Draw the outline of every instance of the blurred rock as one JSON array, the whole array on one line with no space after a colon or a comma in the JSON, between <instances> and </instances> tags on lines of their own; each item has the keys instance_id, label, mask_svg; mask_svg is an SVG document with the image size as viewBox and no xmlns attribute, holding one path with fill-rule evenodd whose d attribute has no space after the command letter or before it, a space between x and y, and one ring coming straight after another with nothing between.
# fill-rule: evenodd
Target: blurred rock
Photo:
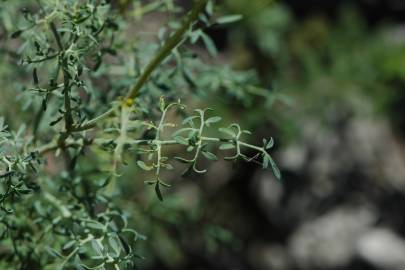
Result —
<instances>
[{"instance_id":1,"label":"blurred rock","mask_svg":"<svg viewBox=\"0 0 405 270\"><path fill-rule=\"evenodd\" d=\"M347 151L349 151L352 159L361 166L365 173L371 179L378 181L384 178L384 183L379 182L375 183L379 185L383 184L388 187L405 193L405 154L403 146L396 138L387 122L361 118L358 118L351 121L346 132L347 142ZM375 177L379 175L382 177Z\"/></svg>"},{"instance_id":2,"label":"blurred rock","mask_svg":"<svg viewBox=\"0 0 405 270\"><path fill-rule=\"evenodd\" d=\"M225 185L230 181L232 173L232 164L223 160L219 160L218 162L214 162L210 163L208 172L207 172L204 183L207 188L212 191L216 191Z\"/></svg>"},{"instance_id":3,"label":"blurred rock","mask_svg":"<svg viewBox=\"0 0 405 270\"><path fill-rule=\"evenodd\" d=\"M310 220L299 227L292 235L289 242L289 249L292 256L295 260L300 269L312 269L316 268L325 269L330 269L339 267L343 267L348 264L356 254L356 244L363 233L367 232L376 219L375 212L365 207L355 207L347 206L345 207L340 207L325 214L313 220Z\"/></svg>"},{"instance_id":4,"label":"blurred rock","mask_svg":"<svg viewBox=\"0 0 405 270\"><path fill-rule=\"evenodd\" d=\"M359 255L363 259L379 269L396 270L404 269L405 263L405 239L396 234L388 229L384 229L380 228L369 231L360 238L356 248Z\"/></svg>"},{"instance_id":5,"label":"blurred rock","mask_svg":"<svg viewBox=\"0 0 405 270\"><path fill-rule=\"evenodd\" d=\"M292 144L287 147L282 152L280 155L278 160L280 164L282 164L283 168L286 169L296 171L301 170L304 166L306 161L307 153L308 155L308 150L305 146L298 144Z\"/></svg>"},{"instance_id":6,"label":"blurred rock","mask_svg":"<svg viewBox=\"0 0 405 270\"><path fill-rule=\"evenodd\" d=\"M283 184L279 181L276 181L272 173L268 171L259 171L255 176L253 181L253 190L254 194L258 194L259 202L263 207L263 211L272 211L274 208L279 207L280 202L284 194Z\"/></svg>"},{"instance_id":7,"label":"blurred rock","mask_svg":"<svg viewBox=\"0 0 405 270\"><path fill-rule=\"evenodd\" d=\"M267 183L264 174L259 174L253 186L259 198L258 202L272 224L277 224L281 232L284 224L288 224L289 237L285 249L297 269L356 269L355 263L365 263L365 269L405 269L405 241L403 227L404 223L399 215L404 206L402 199L405 195L405 153L403 143L395 134L387 120L363 114L342 113L330 115L334 117L326 117L324 122L313 119L303 122L299 140L278 153L280 165L287 177L279 188L277 182ZM374 229L377 219L381 226L385 226L389 229ZM394 193L397 199L392 201ZM398 230L397 235L391 230ZM280 219L286 222L279 223Z\"/></svg>"}]
</instances>

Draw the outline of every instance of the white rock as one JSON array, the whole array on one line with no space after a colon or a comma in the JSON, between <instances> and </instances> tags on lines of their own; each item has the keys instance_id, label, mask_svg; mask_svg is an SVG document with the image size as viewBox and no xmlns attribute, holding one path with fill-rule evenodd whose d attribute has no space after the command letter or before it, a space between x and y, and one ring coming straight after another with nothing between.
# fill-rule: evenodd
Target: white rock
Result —
<instances>
[{"instance_id":1,"label":"white rock","mask_svg":"<svg viewBox=\"0 0 405 270\"><path fill-rule=\"evenodd\" d=\"M374 222L375 218L374 212L367 208L343 207L332 211L312 221L306 223L296 230L289 242L289 249L297 264L306 269L321 268L325 269L329 268L344 267L353 259L356 254L356 244L363 233L367 232Z\"/></svg>"},{"instance_id":2,"label":"white rock","mask_svg":"<svg viewBox=\"0 0 405 270\"><path fill-rule=\"evenodd\" d=\"M360 257L371 264L379 268L383 269L396 270L405 269L405 240L391 231L387 229L375 229L363 235L359 241L357 245L357 251Z\"/></svg>"}]
</instances>

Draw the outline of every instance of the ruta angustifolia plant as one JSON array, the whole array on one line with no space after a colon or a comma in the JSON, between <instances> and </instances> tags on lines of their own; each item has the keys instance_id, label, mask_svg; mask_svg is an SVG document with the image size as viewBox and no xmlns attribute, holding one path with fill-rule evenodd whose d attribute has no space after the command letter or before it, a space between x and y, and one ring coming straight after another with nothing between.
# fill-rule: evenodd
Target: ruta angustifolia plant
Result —
<instances>
[{"instance_id":1,"label":"ruta angustifolia plant","mask_svg":"<svg viewBox=\"0 0 405 270\"><path fill-rule=\"evenodd\" d=\"M203 98L216 91L231 99L248 106L256 94L269 100L273 97L266 90L252 85L255 76L248 72L236 72L225 67L203 64L189 46L180 46L185 43L193 44L201 40L212 56L217 53L212 41L203 31L210 26L237 21L238 15L219 17L214 14L215 6L212 0L194 0L190 12L185 12L172 0L134 1L133 7L123 14L106 0L58 0L4 1L0 1L0 48L2 55L12 62L19 58L22 67L15 79L21 81L22 87L13 89L17 94L19 103L23 103L27 122L15 131L8 127L4 118L0 118L0 269L133 269L136 258L140 257L134 248L136 240L145 238L131 228L130 216L119 202L120 192L120 175L125 165L135 163L144 171L152 171L145 183L153 186L158 199L163 200L162 189L170 186L167 180L162 178L162 170L172 170L175 160L185 164L184 176L206 173L201 159L218 160L215 148L230 154L224 158L230 161L242 160L259 163L265 168L271 167L276 177L280 179L280 173L268 152L273 146L273 139L265 140L258 146L247 143L244 139L251 133L236 124L215 128L222 119L210 109L197 109L190 114L178 97ZM157 32L156 39L148 38L140 29L145 26L145 14L160 12L176 15ZM183 151L172 157L165 151L171 146L184 147ZM208 131L217 130L217 136L208 136ZM26 83L27 74L33 79ZM176 19L182 13L186 15L181 19Z\"/></svg>"}]
</instances>

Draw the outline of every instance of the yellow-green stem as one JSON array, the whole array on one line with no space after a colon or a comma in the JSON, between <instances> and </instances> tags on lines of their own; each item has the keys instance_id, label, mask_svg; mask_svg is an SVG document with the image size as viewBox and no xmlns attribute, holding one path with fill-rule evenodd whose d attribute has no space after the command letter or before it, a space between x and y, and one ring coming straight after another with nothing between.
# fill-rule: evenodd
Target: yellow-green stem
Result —
<instances>
[{"instance_id":1,"label":"yellow-green stem","mask_svg":"<svg viewBox=\"0 0 405 270\"><path fill-rule=\"evenodd\" d=\"M138 96L141 89L157 66L161 63L171 54L172 50L182 42L184 35L198 18L199 14L205 9L208 0L199 0L195 4L193 8L184 19L182 24L180 28L171 36L167 39L163 46L149 63L144 70L141 76L133 88L128 93L127 97L132 99Z\"/></svg>"}]
</instances>

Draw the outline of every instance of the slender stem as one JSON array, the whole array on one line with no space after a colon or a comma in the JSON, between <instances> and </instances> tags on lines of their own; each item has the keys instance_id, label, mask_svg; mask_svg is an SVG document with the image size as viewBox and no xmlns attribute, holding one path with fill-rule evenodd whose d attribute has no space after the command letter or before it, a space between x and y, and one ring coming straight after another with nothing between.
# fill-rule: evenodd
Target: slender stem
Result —
<instances>
[{"instance_id":1,"label":"slender stem","mask_svg":"<svg viewBox=\"0 0 405 270\"><path fill-rule=\"evenodd\" d=\"M58 144L55 142L54 142L44 145L37 149L36 150L35 152L37 152L41 155L43 155L49 152L56 150L58 148Z\"/></svg>"},{"instance_id":2,"label":"slender stem","mask_svg":"<svg viewBox=\"0 0 405 270\"><path fill-rule=\"evenodd\" d=\"M65 128L67 133L69 133L72 131L73 121L71 105L70 94L71 88L70 90L69 82L69 78L68 80L67 75L64 71L65 83L64 90L64 97L65 117Z\"/></svg>"},{"instance_id":3,"label":"slender stem","mask_svg":"<svg viewBox=\"0 0 405 270\"><path fill-rule=\"evenodd\" d=\"M54 22L51 22L50 25L51 30L56 40L58 46L60 50L61 51L65 50L64 49L59 33L58 33L55 25Z\"/></svg>"},{"instance_id":4,"label":"slender stem","mask_svg":"<svg viewBox=\"0 0 405 270\"><path fill-rule=\"evenodd\" d=\"M70 135L72 131L73 121L72 111L71 107L70 94L71 89L69 75L66 70L63 71L64 81L64 97L65 119L65 132L62 132L58 140L58 144L60 147L65 148L65 142L66 140ZM50 22L50 27L59 48L60 53L62 58L65 54L65 50L61 40L61 38L58 32L54 23L55 22Z\"/></svg>"},{"instance_id":5,"label":"slender stem","mask_svg":"<svg viewBox=\"0 0 405 270\"><path fill-rule=\"evenodd\" d=\"M157 153L156 174L155 172L157 179L155 180L159 181L159 178L161 166L161 152L162 146L159 144L157 144ZM163 125L167 110L167 108L163 110L161 118L158 126L156 132L155 141L159 141L160 139L160 134L162 130L163 132Z\"/></svg>"},{"instance_id":6,"label":"slender stem","mask_svg":"<svg viewBox=\"0 0 405 270\"><path fill-rule=\"evenodd\" d=\"M238 143L242 146L248 147L249 148L254 149L260 152L265 152L263 148L264 147L260 147L246 143L239 141Z\"/></svg>"},{"instance_id":7,"label":"slender stem","mask_svg":"<svg viewBox=\"0 0 405 270\"><path fill-rule=\"evenodd\" d=\"M153 144L162 145L180 145L178 144L180 143L175 140L126 140L126 144L131 145L149 145ZM232 139L227 139L212 137L207 137L203 136L200 138L202 142L229 143L233 143L236 142ZM264 151L263 147L256 146L251 144L240 141L239 140L239 144L244 147L250 148L256 150L260 152L264 152ZM96 139L95 142L98 143L102 143L104 139Z\"/></svg>"},{"instance_id":8,"label":"slender stem","mask_svg":"<svg viewBox=\"0 0 405 270\"><path fill-rule=\"evenodd\" d=\"M90 120L83 125L73 128L72 132L78 132L83 131L94 128L97 124L99 122L105 119L114 114L114 110L115 109L111 108L102 114Z\"/></svg>"},{"instance_id":9,"label":"slender stem","mask_svg":"<svg viewBox=\"0 0 405 270\"><path fill-rule=\"evenodd\" d=\"M134 87L130 91L126 97L132 99L138 96L141 89L144 85L152 73L159 64L171 54L172 50L182 42L184 35L198 18L199 14L203 11L208 1L209 0L199 0L195 4L191 11L186 16L181 26L172 36L167 39L165 43L146 67L141 76Z\"/></svg>"},{"instance_id":10,"label":"slender stem","mask_svg":"<svg viewBox=\"0 0 405 270\"><path fill-rule=\"evenodd\" d=\"M52 54L42 58L33 60L29 60L29 63L37 63L44 62L44 61L52 59L58 56L59 54L59 52Z\"/></svg>"},{"instance_id":11,"label":"slender stem","mask_svg":"<svg viewBox=\"0 0 405 270\"><path fill-rule=\"evenodd\" d=\"M197 143L197 148L196 146L195 154L193 160L193 169L197 172L205 173L207 171L205 170L199 170L196 168L198 159L202 148L202 141L203 143L202 136L203 132L205 123L205 111L199 111L200 117L200 126L198 130L198 135L197 135L199 139Z\"/></svg>"},{"instance_id":12,"label":"slender stem","mask_svg":"<svg viewBox=\"0 0 405 270\"><path fill-rule=\"evenodd\" d=\"M197 20L199 15L204 9L208 1L209 0L198 0L190 12L186 15L180 28L170 37L166 41L164 45L160 49L155 56L149 63L144 70L134 87L128 92L127 97L129 99L133 99L137 97L141 89L147 81L152 73L170 54L174 48L180 44L183 40L184 34L189 30L193 23ZM75 128L71 131L76 132L83 131L94 128L98 122L103 120L114 114L114 109L109 109L109 110L97 117L89 121L85 124L81 126Z\"/></svg>"},{"instance_id":13,"label":"slender stem","mask_svg":"<svg viewBox=\"0 0 405 270\"><path fill-rule=\"evenodd\" d=\"M34 152L37 152L41 155L43 155L53 151L59 148L59 146L60 146L58 142L51 142L36 149ZM64 143L66 148L72 147L76 147L81 145L80 143L74 142L70 142L68 141Z\"/></svg>"}]
</instances>

